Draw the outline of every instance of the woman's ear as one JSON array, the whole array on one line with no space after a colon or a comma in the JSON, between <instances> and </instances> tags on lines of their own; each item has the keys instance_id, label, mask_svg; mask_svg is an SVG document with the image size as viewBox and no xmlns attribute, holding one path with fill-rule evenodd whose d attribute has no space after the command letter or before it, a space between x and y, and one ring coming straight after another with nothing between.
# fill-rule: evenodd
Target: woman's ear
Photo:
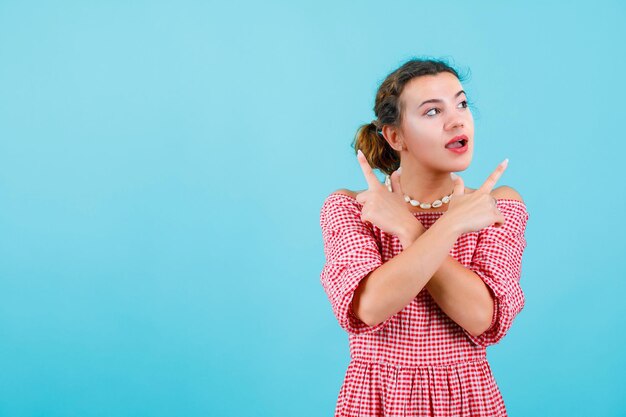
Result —
<instances>
[{"instance_id":1,"label":"woman's ear","mask_svg":"<svg viewBox=\"0 0 626 417\"><path fill-rule=\"evenodd\" d=\"M384 138L394 150L399 151L405 150L404 144L401 136L398 131L396 127L388 125L383 125L381 132Z\"/></svg>"}]
</instances>

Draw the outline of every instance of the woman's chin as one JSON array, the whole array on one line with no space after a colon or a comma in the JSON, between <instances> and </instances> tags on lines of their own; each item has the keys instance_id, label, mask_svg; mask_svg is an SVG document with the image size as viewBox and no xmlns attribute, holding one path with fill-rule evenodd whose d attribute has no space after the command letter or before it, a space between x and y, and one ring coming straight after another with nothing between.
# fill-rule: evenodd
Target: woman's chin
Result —
<instances>
[{"instance_id":1,"label":"woman's chin","mask_svg":"<svg viewBox=\"0 0 626 417\"><path fill-rule=\"evenodd\" d=\"M456 163L452 164L452 169L449 171L456 172L460 172L465 170L470 167L471 161L471 154L469 158L465 158L462 160L456 161Z\"/></svg>"}]
</instances>

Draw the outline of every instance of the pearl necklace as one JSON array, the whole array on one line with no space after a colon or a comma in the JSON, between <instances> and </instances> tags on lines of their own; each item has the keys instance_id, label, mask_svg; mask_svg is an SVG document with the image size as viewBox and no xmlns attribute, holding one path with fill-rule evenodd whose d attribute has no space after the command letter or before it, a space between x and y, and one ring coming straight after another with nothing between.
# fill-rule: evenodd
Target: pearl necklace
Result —
<instances>
[{"instance_id":1,"label":"pearl necklace","mask_svg":"<svg viewBox=\"0 0 626 417\"><path fill-rule=\"evenodd\" d=\"M412 198L405 194L404 196L404 200L409 203L416 208L418 206L423 209L437 208L445 204L449 203L451 197L453 193L450 194L432 202L432 203L419 202L419 201ZM392 191L390 176L386 174L385 179L385 184L390 192Z\"/></svg>"}]
</instances>

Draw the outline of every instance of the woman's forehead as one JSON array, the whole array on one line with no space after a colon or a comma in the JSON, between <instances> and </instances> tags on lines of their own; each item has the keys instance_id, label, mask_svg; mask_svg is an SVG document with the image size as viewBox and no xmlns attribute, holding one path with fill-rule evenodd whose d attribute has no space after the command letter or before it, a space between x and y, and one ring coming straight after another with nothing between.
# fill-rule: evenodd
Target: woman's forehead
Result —
<instances>
[{"instance_id":1,"label":"woman's forehead","mask_svg":"<svg viewBox=\"0 0 626 417\"><path fill-rule=\"evenodd\" d=\"M458 92L464 88L455 76L446 72L435 75L428 75L417 77L411 80L405 87L403 94L407 100L421 102L425 100L435 99L448 100L454 100Z\"/></svg>"}]
</instances>

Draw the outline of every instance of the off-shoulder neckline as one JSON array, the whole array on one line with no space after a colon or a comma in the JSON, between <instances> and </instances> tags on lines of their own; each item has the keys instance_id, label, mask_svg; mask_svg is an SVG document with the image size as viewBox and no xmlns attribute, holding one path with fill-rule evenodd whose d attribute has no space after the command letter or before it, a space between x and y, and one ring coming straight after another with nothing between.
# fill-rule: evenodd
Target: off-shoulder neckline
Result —
<instances>
[{"instance_id":1,"label":"off-shoulder neckline","mask_svg":"<svg viewBox=\"0 0 626 417\"><path fill-rule=\"evenodd\" d=\"M526 208L526 204L522 201L514 199L506 198L496 198L497 202L498 201L508 202L521 205L525 210ZM354 201L358 201L356 199L346 194L334 192L329 195L330 196L343 196L348 198ZM414 214L436 214L445 213L445 211L435 211L421 212L417 211L419 212L411 212Z\"/></svg>"}]
</instances>

